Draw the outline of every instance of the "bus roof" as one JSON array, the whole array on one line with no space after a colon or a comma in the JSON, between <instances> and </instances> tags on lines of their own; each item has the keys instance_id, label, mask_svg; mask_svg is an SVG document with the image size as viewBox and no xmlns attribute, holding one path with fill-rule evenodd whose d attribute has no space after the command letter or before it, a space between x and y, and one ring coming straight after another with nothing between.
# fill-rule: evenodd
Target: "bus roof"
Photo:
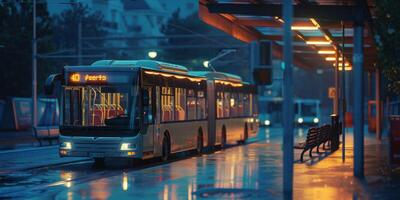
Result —
<instances>
[{"instance_id":1,"label":"bus roof","mask_svg":"<svg viewBox=\"0 0 400 200\"><path fill-rule=\"evenodd\" d=\"M120 70L124 70L126 68L142 68L156 71L177 73L191 76L207 78L207 79L216 80L227 81L235 83L243 83L247 84L247 82L243 82L241 77L233 74L221 72L203 71L189 71L186 67L179 65L158 61L151 60L100 60L96 61L89 66L66 66L65 69L70 70L77 70L77 68L81 70L95 70L96 67L101 68L115 68Z\"/></svg>"},{"instance_id":2,"label":"bus roof","mask_svg":"<svg viewBox=\"0 0 400 200\"><path fill-rule=\"evenodd\" d=\"M103 66L124 67L136 67L149 69L159 71L173 72L175 73L186 74L188 73L188 69L186 67L179 65L163 62L151 60L100 60L95 62L90 66Z\"/></svg>"},{"instance_id":3,"label":"bus roof","mask_svg":"<svg viewBox=\"0 0 400 200\"><path fill-rule=\"evenodd\" d=\"M233 74L221 72L202 71L191 71L188 73L195 76L199 76L208 78L214 80L221 80L235 82L242 82L242 81L241 77Z\"/></svg>"}]
</instances>

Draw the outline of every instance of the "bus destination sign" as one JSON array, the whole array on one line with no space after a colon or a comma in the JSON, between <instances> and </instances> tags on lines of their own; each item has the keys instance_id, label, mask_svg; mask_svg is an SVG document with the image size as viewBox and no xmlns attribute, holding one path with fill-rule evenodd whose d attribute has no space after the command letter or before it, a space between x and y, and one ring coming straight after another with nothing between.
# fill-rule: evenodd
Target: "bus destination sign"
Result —
<instances>
[{"instance_id":1,"label":"bus destination sign","mask_svg":"<svg viewBox=\"0 0 400 200\"><path fill-rule=\"evenodd\" d=\"M71 82L74 82L79 83L83 81L84 82L106 82L107 80L107 75L99 74L93 75L87 74L85 75L81 78L81 74L77 73L73 73L75 74L71 74L70 77ZM83 80L80 79L82 79L83 77Z\"/></svg>"},{"instance_id":2,"label":"bus destination sign","mask_svg":"<svg viewBox=\"0 0 400 200\"><path fill-rule=\"evenodd\" d=\"M106 73L78 72L73 72L68 75L68 79L69 83L74 84L112 84L125 83L129 83L131 79L129 75L124 74L120 73Z\"/></svg>"}]
</instances>

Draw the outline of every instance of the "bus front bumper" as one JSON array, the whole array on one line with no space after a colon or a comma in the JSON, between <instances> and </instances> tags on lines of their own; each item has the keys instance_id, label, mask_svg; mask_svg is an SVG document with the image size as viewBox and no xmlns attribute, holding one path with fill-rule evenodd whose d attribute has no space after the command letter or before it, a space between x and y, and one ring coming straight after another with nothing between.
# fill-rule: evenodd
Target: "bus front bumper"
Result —
<instances>
[{"instance_id":1,"label":"bus front bumper","mask_svg":"<svg viewBox=\"0 0 400 200\"><path fill-rule=\"evenodd\" d=\"M70 136L72 137L64 136L60 136L60 142L59 155L62 157L87 157L96 158L117 157L142 158L141 144L137 141L139 141L139 135L135 137L119 137L115 138L107 137L86 137Z\"/></svg>"}]
</instances>

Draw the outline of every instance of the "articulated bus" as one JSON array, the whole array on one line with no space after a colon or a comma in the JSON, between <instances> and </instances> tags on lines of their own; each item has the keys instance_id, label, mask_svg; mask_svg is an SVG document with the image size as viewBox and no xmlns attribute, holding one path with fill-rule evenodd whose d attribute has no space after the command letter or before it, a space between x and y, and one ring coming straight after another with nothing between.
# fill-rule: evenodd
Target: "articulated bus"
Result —
<instances>
[{"instance_id":1,"label":"articulated bus","mask_svg":"<svg viewBox=\"0 0 400 200\"><path fill-rule=\"evenodd\" d=\"M164 160L169 159L171 154L184 151L195 150L199 153L206 149L211 149L217 145L223 147L227 144L236 143L244 143L248 138L256 135L258 131L258 120L256 87L242 81L240 77L226 73L203 71L190 71L182 66L162 62L147 60L121 61L115 60L100 60L89 66L65 66L62 74L52 75L46 81L46 93L51 93L52 88L58 80L62 83L60 127L60 147L59 152L61 157L89 157L94 158L96 163L103 162L105 157L122 157L142 159L160 157Z\"/></svg>"}]
</instances>

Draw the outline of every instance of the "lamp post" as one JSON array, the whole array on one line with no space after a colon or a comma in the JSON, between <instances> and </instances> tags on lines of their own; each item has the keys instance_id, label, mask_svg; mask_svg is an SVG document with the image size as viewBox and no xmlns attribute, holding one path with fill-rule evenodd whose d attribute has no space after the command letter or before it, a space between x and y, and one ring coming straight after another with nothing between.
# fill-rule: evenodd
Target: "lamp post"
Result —
<instances>
[{"instance_id":1,"label":"lamp post","mask_svg":"<svg viewBox=\"0 0 400 200\"><path fill-rule=\"evenodd\" d=\"M32 53L32 111L33 109L32 118L32 126L33 130L36 127L37 123L37 48L36 29L36 0L33 0L33 26Z\"/></svg>"}]
</instances>

